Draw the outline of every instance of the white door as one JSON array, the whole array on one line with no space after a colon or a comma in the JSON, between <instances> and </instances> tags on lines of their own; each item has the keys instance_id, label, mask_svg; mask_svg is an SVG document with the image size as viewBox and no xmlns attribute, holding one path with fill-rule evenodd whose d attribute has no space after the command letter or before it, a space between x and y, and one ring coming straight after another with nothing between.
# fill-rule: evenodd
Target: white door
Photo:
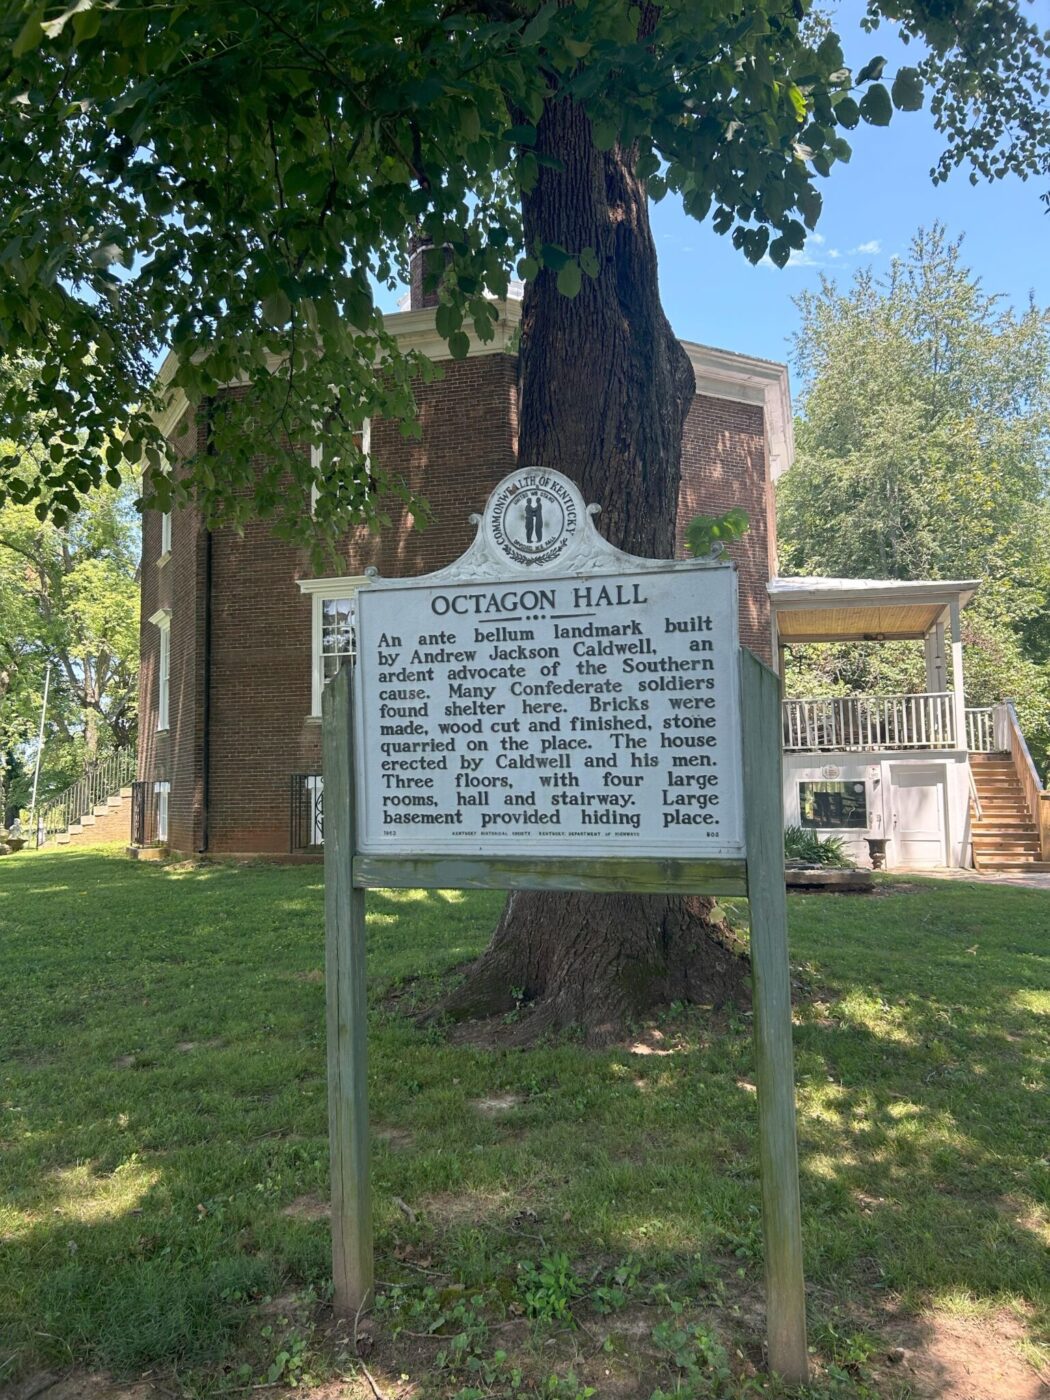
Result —
<instances>
[{"instance_id":1,"label":"white door","mask_svg":"<svg viewBox=\"0 0 1050 1400\"><path fill-rule=\"evenodd\" d=\"M893 841L893 866L900 868L929 868L946 865L946 784L943 766L909 764L891 766L891 830Z\"/></svg>"}]
</instances>

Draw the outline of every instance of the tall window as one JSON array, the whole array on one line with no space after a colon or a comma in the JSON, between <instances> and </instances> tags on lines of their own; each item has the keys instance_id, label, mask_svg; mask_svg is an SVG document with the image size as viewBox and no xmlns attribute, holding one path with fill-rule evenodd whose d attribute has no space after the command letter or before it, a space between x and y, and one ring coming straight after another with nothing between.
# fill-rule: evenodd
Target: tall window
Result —
<instances>
[{"instance_id":1,"label":"tall window","mask_svg":"<svg viewBox=\"0 0 1050 1400\"><path fill-rule=\"evenodd\" d=\"M339 578L299 580L300 591L312 598L312 659L311 718L319 718L321 713L321 697L324 686L338 671L342 663L353 660L355 653L355 625L356 593L368 581L363 575Z\"/></svg>"},{"instance_id":2,"label":"tall window","mask_svg":"<svg viewBox=\"0 0 1050 1400\"><path fill-rule=\"evenodd\" d=\"M323 685L336 674L343 663L352 660L356 652L354 631L356 604L354 596L343 598L322 598L321 603L321 661L322 681Z\"/></svg>"},{"instance_id":3,"label":"tall window","mask_svg":"<svg viewBox=\"0 0 1050 1400\"><path fill-rule=\"evenodd\" d=\"M155 817L155 839L159 842L168 842L168 812L170 788L170 783L166 781L154 783Z\"/></svg>"},{"instance_id":4,"label":"tall window","mask_svg":"<svg viewBox=\"0 0 1050 1400\"><path fill-rule=\"evenodd\" d=\"M150 621L158 628L157 705L157 730L162 731L169 729L170 656L170 627L171 613L169 609L160 609L150 617Z\"/></svg>"},{"instance_id":5,"label":"tall window","mask_svg":"<svg viewBox=\"0 0 1050 1400\"><path fill-rule=\"evenodd\" d=\"M365 470L370 472L371 462L371 419L366 417L363 421L361 428L354 432L353 437L354 442L365 459ZM315 471L320 467L322 459L322 449L316 445L311 447L311 464ZM314 484L311 488L311 513L315 509L319 493L318 487Z\"/></svg>"},{"instance_id":6,"label":"tall window","mask_svg":"<svg viewBox=\"0 0 1050 1400\"><path fill-rule=\"evenodd\" d=\"M172 543L172 522L171 511L161 513L161 534L160 559L162 560L170 554Z\"/></svg>"}]
</instances>

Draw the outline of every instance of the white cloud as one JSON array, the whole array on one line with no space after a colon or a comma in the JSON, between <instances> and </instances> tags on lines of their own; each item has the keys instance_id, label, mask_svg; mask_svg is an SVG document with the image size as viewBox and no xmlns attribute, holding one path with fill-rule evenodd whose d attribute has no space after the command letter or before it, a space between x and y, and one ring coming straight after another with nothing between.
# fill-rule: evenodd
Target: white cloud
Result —
<instances>
[{"instance_id":1,"label":"white cloud","mask_svg":"<svg viewBox=\"0 0 1050 1400\"><path fill-rule=\"evenodd\" d=\"M826 240L824 236L817 232L813 232L808 235L808 241L819 246L823 245Z\"/></svg>"},{"instance_id":2,"label":"white cloud","mask_svg":"<svg viewBox=\"0 0 1050 1400\"><path fill-rule=\"evenodd\" d=\"M878 254L881 250L881 242L876 239L872 239L857 245L853 252L864 255L871 255Z\"/></svg>"}]
</instances>

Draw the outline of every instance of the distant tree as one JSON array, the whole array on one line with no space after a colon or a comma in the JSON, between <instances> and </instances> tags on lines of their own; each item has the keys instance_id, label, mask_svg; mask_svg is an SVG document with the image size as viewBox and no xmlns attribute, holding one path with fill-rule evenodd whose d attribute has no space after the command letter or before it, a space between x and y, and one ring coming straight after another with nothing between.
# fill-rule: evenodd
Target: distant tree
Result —
<instances>
[{"instance_id":1,"label":"distant tree","mask_svg":"<svg viewBox=\"0 0 1050 1400\"><path fill-rule=\"evenodd\" d=\"M969 700L976 704L1016 697L1039 750L1050 742L1050 678L1045 633L1050 604L1050 314L1031 303L1017 314L983 289L963 260L960 246L938 225L919 234L883 280L861 271L845 290L824 278L819 291L797 298L802 323L794 339L796 365L802 378L796 461L779 485L780 556L784 572L884 578L980 578L984 587L965 616ZM916 648L824 648L812 648L793 664L789 684L857 688L907 688L922 684L921 661Z\"/></svg>"},{"instance_id":2,"label":"distant tree","mask_svg":"<svg viewBox=\"0 0 1050 1400\"><path fill-rule=\"evenodd\" d=\"M47 663L52 664L42 791L53 793L73 779L82 765L134 742L137 699L138 645L138 516L133 507L134 489L101 487L64 527L40 520L28 506L0 505L0 748L9 777L9 798L25 801L22 758L36 739Z\"/></svg>"}]
</instances>

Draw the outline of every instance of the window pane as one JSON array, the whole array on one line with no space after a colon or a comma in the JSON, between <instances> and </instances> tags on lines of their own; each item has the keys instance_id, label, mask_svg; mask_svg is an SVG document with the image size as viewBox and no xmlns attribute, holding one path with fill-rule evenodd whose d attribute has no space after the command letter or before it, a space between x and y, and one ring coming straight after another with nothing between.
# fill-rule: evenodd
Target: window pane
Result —
<instances>
[{"instance_id":1,"label":"window pane","mask_svg":"<svg viewBox=\"0 0 1050 1400\"><path fill-rule=\"evenodd\" d=\"M799 782L799 799L801 826L809 828L868 828L866 793L866 785L862 782Z\"/></svg>"},{"instance_id":2,"label":"window pane","mask_svg":"<svg viewBox=\"0 0 1050 1400\"><path fill-rule=\"evenodd\" d=\"M345 659L353 659L356 650L354 629L355 603L352 599L324 599L322 603L321 632L322 676L325 683L334 676Z\"/></svg>"}]
</instances>

